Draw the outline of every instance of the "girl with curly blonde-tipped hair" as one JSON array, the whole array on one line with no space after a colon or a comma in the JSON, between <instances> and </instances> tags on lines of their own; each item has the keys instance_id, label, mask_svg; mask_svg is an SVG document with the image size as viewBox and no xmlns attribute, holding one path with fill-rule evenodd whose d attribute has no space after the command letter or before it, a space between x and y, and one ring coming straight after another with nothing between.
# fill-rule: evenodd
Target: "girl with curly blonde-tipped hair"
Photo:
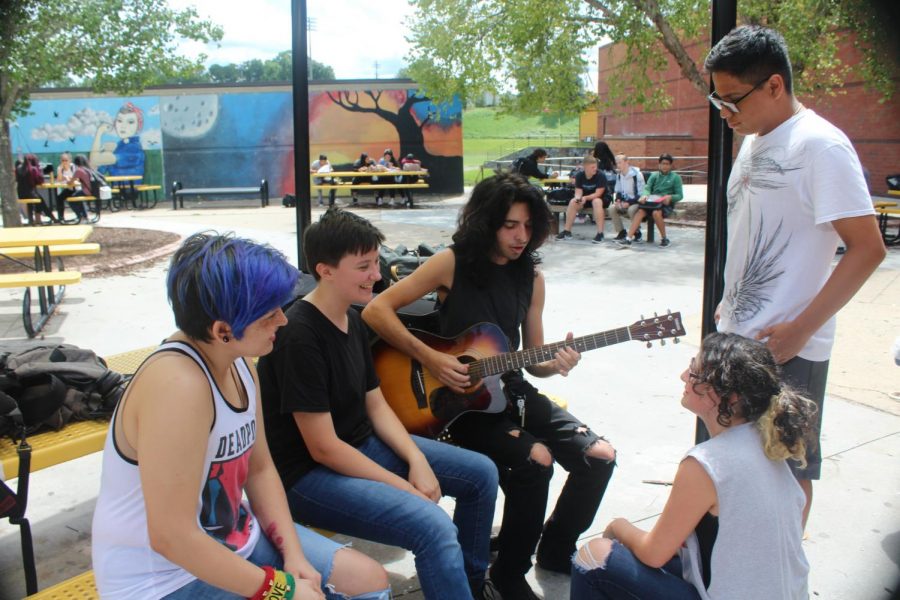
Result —
<instances>
[{"instance_id":1,"label":"girl with curly blonde-tipped hair","mask_svg":"<svg viewBox=\"0 0 900 600\"><path fill-rule=\"evenodd\" d=\"M613 519L602 536L581 547L573 559L571 599L664 598L675 600L772 598L798 600L807 598L808 564L801 546L804 493L786 463L788 457L804 462L816 406L781 383L779 368L765 344L735 334L713 333L705 338L700 351L680 377L685 384L682 405L702 419L712 438L690 449L678 468L670 496L662 513L651 531L643 531L624 519Z\"/></svg>"}]
</instances>

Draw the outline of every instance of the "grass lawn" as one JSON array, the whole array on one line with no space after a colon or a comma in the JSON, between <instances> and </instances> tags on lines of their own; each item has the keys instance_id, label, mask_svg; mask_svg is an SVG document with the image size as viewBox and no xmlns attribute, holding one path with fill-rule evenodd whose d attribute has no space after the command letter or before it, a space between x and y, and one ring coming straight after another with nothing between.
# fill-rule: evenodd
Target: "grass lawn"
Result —
<instances>
[{"instance_id":1,"label":"grass lawn","mask_svg":"<svg viewBox=\"0 0 900 600\"><path fill-rule=\"evenodd\" d=\"M463 117L464 177L464 185L472 185L481 179L481 165L485 162L530 146L566 146L578 143L578 117L574 116L558 119L557 115L526 116L512 115L500 115L495 108L473 108L465 111Z\"/></svg>"}]
</instances>

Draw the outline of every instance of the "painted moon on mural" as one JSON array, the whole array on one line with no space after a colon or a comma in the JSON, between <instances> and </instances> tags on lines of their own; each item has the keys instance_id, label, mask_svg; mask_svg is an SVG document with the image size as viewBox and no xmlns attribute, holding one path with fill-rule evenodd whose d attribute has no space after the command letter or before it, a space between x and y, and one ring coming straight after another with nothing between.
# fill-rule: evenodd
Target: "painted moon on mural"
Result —
<instances>
[{"instance_id":1,"label":"painted moon on mural","mask_svg":"<svg viewBox=\"0 0 900 600\"><path fill-rule=\"evenodd\" d=\"M164 116L162 120L162 130L168 135L181 138L188 138L199 137L207 134L215 123L218 115L218 95L208 94L210 95L198 95L176 96L161 99L160 106Z\"/></svg>"}]
</instances>

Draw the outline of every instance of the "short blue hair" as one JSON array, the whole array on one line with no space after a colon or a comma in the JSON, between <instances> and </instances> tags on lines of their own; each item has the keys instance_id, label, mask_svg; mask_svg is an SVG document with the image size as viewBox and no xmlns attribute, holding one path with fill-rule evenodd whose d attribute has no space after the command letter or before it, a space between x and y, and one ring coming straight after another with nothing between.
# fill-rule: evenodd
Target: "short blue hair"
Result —
<instances>
[{"instance_id":1,"label":"short blue hair","mask_svg":"<svg viewBox=\"0 0 900 600\"><path fill-rule=\"evenodd\" d=\"M292 297L292 293L299 276L298 270L289 263L283 254L271 246L236 237L232 233L201 232L188 237L172 257L167 278L167 291L178 328L190 337L202 341L211 341L211 327L216 320L228 323L236 339L242 338L246 327L270 311L287 303Z\"/></svg>"}]
</instances>

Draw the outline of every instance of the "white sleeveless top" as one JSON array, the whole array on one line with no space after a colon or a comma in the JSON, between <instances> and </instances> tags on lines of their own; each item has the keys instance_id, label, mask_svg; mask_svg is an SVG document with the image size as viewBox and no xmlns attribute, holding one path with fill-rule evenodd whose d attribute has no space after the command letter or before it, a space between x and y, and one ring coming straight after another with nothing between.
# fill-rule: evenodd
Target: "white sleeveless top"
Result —
<instances>
[{"instance_id":1,"label":"white sleeveless top","mask_svg":"<svg viewBox=\"0 0 900 600\"><path fill-rule=\"evenodd\" d=\"M149 540L146 512L138 465L120 453L114 438L115 412L105 441L100 492L95 510L92 529L92 560L97 587L103 599L156 599L171 593L197 578L151 549ZM165 342L154 352L175 351L190 357L202 368L209 381L213 396L214 418L208 441L202 472L197 474L200 486L196 512L198 525L215 539L246 559L252 553L260 534L257 522L243 496L251 452L256 438L256 387L245 360L239 359L234 363L248 398L247 409L236 409L225 401L202 358L191 346L180 342Z\"/></svg>"},{"instance_id":2,"label":"white sleeveless top","mask_svg":"<svg viewBox=\"0 0 900 600\"><path fill-rule=\"evenodd\" d=\"M692 448L687 454L699 461L714 483L719 506L718 529L710 561L711 578L709 589L704 588L698 539L693 532L680 552L683 563L683 578L695 586L703 600L804 600L808 599L807 582L809 567L802 546L802 510L805 504L805 496L784 460L772 461L765 455L760 434L755 424L746 423L728 429L715 437Z\"/></svg>"}]
</instances>

